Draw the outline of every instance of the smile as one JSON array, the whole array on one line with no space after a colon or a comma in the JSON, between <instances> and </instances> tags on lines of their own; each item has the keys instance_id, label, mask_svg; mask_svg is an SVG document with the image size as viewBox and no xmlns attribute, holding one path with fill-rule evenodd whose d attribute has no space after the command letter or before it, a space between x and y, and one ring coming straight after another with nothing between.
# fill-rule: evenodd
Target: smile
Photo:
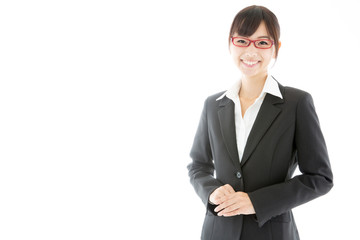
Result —
<instances>
[{"instance_id":1,"label":"smile","mask_svg":"<svg viewBox=\"0 0 360 240\"><path fill-rule=\"evenodd\" d=\"M241 60L244 64L245 65L249 67L252 67L258 63L259 63L259 61L255 61Z\"/></svg>"}]
</instances>

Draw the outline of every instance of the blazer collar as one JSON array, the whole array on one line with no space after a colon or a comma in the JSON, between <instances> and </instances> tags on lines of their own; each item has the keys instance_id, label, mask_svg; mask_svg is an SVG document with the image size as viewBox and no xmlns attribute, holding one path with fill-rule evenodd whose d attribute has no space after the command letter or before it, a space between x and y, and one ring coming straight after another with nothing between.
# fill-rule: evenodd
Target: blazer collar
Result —
<instances>
[{"instance_id":1,"label":"blazer collar","mask_svg":"<svg viewBox=\"0 0 360 240\"><path fill-rule=\"evenodd\" d=\"M218 119L219 117L220 126L224 142L227 149L234 163L237 168L244 165L247 161L264 135L271 126L273 122L281 112L281 108L278 107L277 104L282 104L285 100L270 94L266 94L248 138L245 147L242 159L240 165L239 158L236 140L236 135L234 113L234 102L226 96L219 100ZM278 83L280 92L284 97L284 87Z\"/></svg>"},{"instance_id":2,"label":"blazer collar","mask_svg":"<svg viewBox=\"0 0 360 240\"><path fill-rule=\"evenodd\" d=\"M279 84L273 76L269 75L268 75L266 79L262 90L258 98L260 98L267 93L271 94L278 97L282 99L282 94L279 88ZM241 79L237 82L219 97L215 100L217 101L223 99L225 96L230 99L234 101L238 101L238 94L242 84L242 79Z\"/></svg>"},{"instance_id":3,"label":"blazer collar","mask_svg":"<svg viewBox=\"0 0 360 240\"><path fill-rule=\"evenodd\" d=\"M222 135L223 139L224 142L228 152L233 162L235 167L238 169L240 168L240 164L238 152L237 148L236 135L235 125L234 108L234 102L226 96L219 100L219 105L218 116Z\"/></svg>"}]
</instances>

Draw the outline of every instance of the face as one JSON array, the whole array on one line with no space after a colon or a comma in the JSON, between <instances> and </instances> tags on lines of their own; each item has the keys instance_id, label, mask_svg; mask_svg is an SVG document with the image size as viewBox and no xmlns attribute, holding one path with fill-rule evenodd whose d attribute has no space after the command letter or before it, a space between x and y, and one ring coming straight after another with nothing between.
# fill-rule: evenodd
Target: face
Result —
<instances>
[{"instance_id":1,"label":"face","mask_svg":"<svg viewBox=\"0 0 360 240\"><path fill-rule=\"evenodd\" d=\"M267 73L268 66L272 58L275 58L275 48L274 44L270 49L260 49L255 47L253 42L247 47L239 47L235 46L231 41L230 44L230 52L235 64L240 70L244 76L248 78L261 77L266 77ZM265 38L270 39L270 37L266 29L265 23L262 21L258 28L254 34L250 36L241 36L236 33L232 37L245 37L252 40L263 39Z\"/></svg>"}]
</instances>

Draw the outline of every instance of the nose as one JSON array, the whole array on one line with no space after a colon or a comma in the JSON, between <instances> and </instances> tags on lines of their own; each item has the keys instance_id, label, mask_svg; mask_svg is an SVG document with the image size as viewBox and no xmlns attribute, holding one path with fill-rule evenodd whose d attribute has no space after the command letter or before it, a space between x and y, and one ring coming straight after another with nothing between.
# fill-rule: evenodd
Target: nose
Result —
<instances>
[{"instance_id":1,"label":"nose","mask_svg":"<svg viewBox=\"0 0 360 240\"><path fill-rule=\"evenodd\" d=\"M258 50L255 46L255 43L254 42L250 42L252 43L247 47L245 51L245 55L248 57L256 57L258 54Z\"/></svg>"}]
</instances>

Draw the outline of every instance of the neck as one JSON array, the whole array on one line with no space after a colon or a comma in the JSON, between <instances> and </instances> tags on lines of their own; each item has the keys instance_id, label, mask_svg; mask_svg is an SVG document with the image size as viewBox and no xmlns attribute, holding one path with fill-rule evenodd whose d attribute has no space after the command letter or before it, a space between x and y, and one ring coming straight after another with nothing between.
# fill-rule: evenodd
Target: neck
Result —
<instances>
[{"instance_id":1,"label":"neck","mask_svg":"<svg viewBox=\"0 0 360 240\"><path fill-rule=\"evenodd\" d=\"M267 72L266 74L262 76L258 76L250 77L243 76L241 82L241 88L239 93L239 97L241 98L248 99L256 99L260 94L263 88L267 77Z\"/></svg>"}]
</instances>

